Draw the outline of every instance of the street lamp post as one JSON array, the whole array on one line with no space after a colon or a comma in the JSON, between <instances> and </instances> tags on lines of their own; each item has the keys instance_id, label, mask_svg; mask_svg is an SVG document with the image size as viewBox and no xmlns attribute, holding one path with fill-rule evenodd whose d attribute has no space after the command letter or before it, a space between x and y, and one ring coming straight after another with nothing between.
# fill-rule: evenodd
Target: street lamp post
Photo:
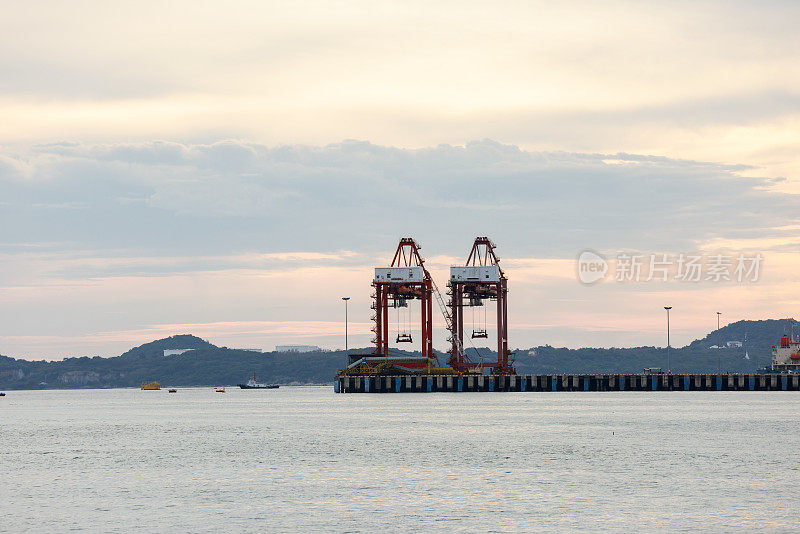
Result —
<instances>
[{"instance_id":1,"label":"street lamp post","mask_svg":"<svg viewBox=\"0 0 800 534\"><path fill-rule=\"evenodd\" d=\"M342 299L345 303L345 349L346 355L348 350L348 302L350 299L350 297L342 297Z\"/></svg>"},{"instance_id":2,"label":"street lamp post","mask_svg":"<svg viewBox=\"0 0 800 534\"><path fill-rule=\"evenodd\" d=\"M670 337L669 316L669 310L673 308L670 306L665 306L664 308L667 313L667 373L670 374Z\"/></svg>"},{"instance_id":3,"label":"street lamp post","mask_svg":"<svg viewBox=\"0 0 800 534\"><path fill-rule=\"evenodd\" d=\"M721 357L722 343L720 333L720 320L721 312L716 312L717 316L718 324L717 332L718 342L717 348L718 352L718 374L721 374Z\"/></svg>"}]
</instances>

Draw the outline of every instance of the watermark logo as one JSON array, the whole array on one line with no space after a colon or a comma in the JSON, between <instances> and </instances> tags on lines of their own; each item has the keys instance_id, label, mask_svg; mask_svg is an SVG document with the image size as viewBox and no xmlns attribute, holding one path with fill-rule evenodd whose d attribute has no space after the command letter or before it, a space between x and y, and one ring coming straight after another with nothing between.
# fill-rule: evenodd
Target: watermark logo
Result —
<instances>
[{"instance_id":1,"label":"watermark logo","mask_svg":"<svg viewBox=\"0 0 800 534\"><path fill-rule=\"evenodd\" d=\"M577 263L578 277L583 284L592 284L608 277L617 282L648 282L652 281L701 282L722 282L753 283L758 282L762 270L763 256L758 253L750 255L740 254L654 254L619 253L611 262L598 253L587 249L580 253Z\"/></svg>"},{"instance_id":2,"label":"watermark logo","mask_svg":"<svg viewBox=\"0 0 800 534\"><path fill-rule=\"evenodd\" d=\"M589 250L584 250L578 257L578 276L580 281L585 284L592 284L605 278L609 268L608 263L604 257L593 251Z\"/></svg>"}]
</instances>

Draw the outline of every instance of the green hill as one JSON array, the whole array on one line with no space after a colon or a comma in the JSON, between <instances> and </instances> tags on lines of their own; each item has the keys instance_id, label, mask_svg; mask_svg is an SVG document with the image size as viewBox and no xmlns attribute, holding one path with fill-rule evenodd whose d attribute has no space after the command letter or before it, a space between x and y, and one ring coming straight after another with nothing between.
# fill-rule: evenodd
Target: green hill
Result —
<instances>
[{"instance_id":1,"label":"green hill","mask_svg":"<svg viewBox=\"0 0 800 534\"><path fill-rule=\"evenodd\" d=\"M194 386L233 385L244 382L255 372L260 380L281 384L300 383L328 383L346 359L343 352L281 353L264 353L218 347L194 336L174 336L135 347L118 357L106 358L94 357L68 358L54 362L18 360L0 356L0 388L10 389L82 387L137 387L143 382L156 380L164 386ZM182 353L164 356L164 350L188 349L193 349Z\"/></svg>"},{"instance_id":2,"label":"green hill","mask_svg":"<svg viewBox=\"0 0 800 534\"><path fill-rule=\"evenodd\" d=\"M745 348L756 350L767 348L779 343L781 337L790 335L792 319L749 321L742 320L732 323L710 333L705 337L688 345L693 348L706 348L713 345L722 345L728 341L736 340L744 343ZM794 334L800 334L799 330Z\"/></svg>"},{"instance_id":3,"label":"green hill","mask_svg":"<svg viewBox=\"0 0 800 534\"><path fill-rule=\"evenodd\" d=\"M771 346L779 342L781 336L790 335L790 319L779 320L739 321L716 330L684 347L670 349L669 368L675 373L688 372L698 373L723 371L740 372L751 372L770 363L771 357ZM516 353L516 366L519 373L640 373L645 367L660 367L667 370L667 352L665 348L657 347L614 348L606 349L588 348L572 349L544 346ZM724 347L728 341L742 341L742 348ZM726 348L711 349L712 346L721 346Z\"/></svg>"},{"instance_id":4,"label":"green hill","mask_svg":"<svg viewBox=\"0 0 800 534\"><path fill-rule=\"evenodd\" d=\"M120 356L120 358L137 359L150 359L164 357L164 350L201 349L217 349L218 347L196 336L187 334L177 335L147 343L131 349Z\"/></svg>"}]
</instances>

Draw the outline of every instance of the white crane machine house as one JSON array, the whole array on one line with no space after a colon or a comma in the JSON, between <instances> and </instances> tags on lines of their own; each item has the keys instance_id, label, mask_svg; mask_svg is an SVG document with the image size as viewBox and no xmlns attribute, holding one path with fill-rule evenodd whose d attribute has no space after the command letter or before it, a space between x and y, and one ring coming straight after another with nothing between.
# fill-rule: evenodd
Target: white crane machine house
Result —
<instances>
[{"instance_id":1,"label":"white crane machine house","mask_svg":"<svg viewBox=\"0 0 800 534\"><path fill-rule=\"evenodd\" d=\"M450 280L454 281L487 282L500 282L500 273L498 265L489 265L487 266L454 266L450 267Z\"/></svg>"},{"instance_id":2,"label":"white crane machine house","mask_svg":"<svg viewBox=\"0 0 800 534\"><path fill-rule=\"evenodd\" d=\"M401 267L375 267L375 281L379 282L422 283L424 276L424 269L420 266L405 266Z\"/></svg>"}]
</instances>

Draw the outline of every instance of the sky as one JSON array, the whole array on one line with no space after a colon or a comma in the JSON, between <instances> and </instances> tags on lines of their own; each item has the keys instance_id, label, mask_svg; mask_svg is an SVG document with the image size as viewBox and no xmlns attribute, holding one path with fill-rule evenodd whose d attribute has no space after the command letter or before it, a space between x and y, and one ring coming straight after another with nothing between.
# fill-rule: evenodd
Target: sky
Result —
<instances>
[{"instance_id":1,"label":"sky","mask_svg":"<svg viewBox=\"0 0 800 534\"><path fill-rule=\"evenodd\" d=\"M369 346L372 268L387 265L401 236L417 239L432 275L444 292L450 266L464 263L475 236L491 236L509 280L509 335L511 347L666 345L665 305L671 305L671 344L681 346L715 328L718 310L724 322L798 315L800 226L800 5L796 2L297 2L30 2L13 4L0 17L0 354L31 359L119 354L132 346L172 334L193 333L221 346L272 349L279 344L315 344L327 348L344 347L344 296L349 296L349 346ZM604 280L582 283L578 258L587 249L608 261ZM679 259L698 258L704 269L699 281L680 279ZM626 257L639 257L644 266L639 281L625 273ZM436 317L435 347L446 349L442 318ZM713 278L714 264L725 266L729 280ZM649 278L650 260L667 270ZM742 261L759 272L735 271Z\"/></svg>"}]
</instances>

